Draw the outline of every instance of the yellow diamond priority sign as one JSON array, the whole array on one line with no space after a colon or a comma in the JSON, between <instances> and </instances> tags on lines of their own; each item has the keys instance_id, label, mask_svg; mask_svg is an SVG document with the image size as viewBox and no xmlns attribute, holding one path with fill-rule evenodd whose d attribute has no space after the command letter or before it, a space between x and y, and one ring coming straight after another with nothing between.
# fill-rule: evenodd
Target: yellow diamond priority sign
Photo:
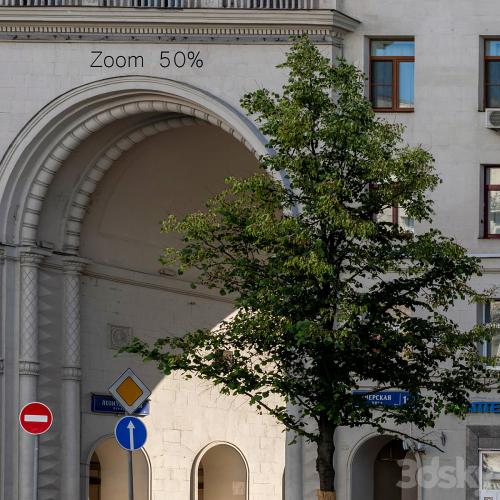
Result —
<instances>
[{"instance_id":1,"label":"yellow diamond priority sign","mask_svg":"<svg viewBox=\"0 0 500 500\"><path fill-rule=\"evenodd\" d=\"M109 391L114 397L124 408L127 413L131 414L150 396L151 392L139 378L131 369L127 369L114 383L109 389Z\"/></svg>"}]
</instances>

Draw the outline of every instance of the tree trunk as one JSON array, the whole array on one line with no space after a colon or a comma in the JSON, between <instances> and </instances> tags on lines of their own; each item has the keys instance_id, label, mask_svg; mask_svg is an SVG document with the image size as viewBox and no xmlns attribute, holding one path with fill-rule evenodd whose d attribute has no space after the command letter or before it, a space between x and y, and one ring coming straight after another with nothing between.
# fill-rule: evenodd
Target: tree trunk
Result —
<instances>
[{"instance_id":1,"label":"tree trunk","mask_svg":"<svg viewBox=\"0 0 500 500\"><path fill-rule=\"evenodd\" d=\"M336 500L336 493L334 492L326 492L319 490L317 490L317 496L318 500Z\"/></svg>"},{"instance_id":2,"label":"tree trunk","mask_svg":"<svg viewBox=\"0 0 500 500\"><path fill-rule=\"evenodd\" d=\"M316 466L320 481L320 490L316 491L318 500L336 500L335 485L334 453L335 449L334 444L334 437L336 426L329 421L326 415L320 417L319 424L319 437L317 445L317 457Z\"/></svg>"}]
</instances>

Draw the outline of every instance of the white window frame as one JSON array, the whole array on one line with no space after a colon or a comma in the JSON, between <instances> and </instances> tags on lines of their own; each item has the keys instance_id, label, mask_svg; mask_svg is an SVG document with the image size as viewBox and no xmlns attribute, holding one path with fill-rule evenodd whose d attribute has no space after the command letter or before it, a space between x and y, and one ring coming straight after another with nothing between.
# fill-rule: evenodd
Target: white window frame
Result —
<instances>
[{"instance_id":1,"label":"white window frame","mask_svg":"<svg viewBox=\"0 0 500 500\"><path fill-rule=\"evenodd\" d=\"M481 324L489 324L491 321L487 321L487 317L486 312L490 302L500 302L500 298L494 297L489 303L482 304L481 311L481 315L480 320ZM484 341L479 344L479 351L481 356L488 357L488 351L490 350L489 345L488 347L489 342ZM495 366L489 366L488 369L496 371L500 371L500 365ZM495 451L497 450L492 450Z\"/></svg>"}]
</instances>

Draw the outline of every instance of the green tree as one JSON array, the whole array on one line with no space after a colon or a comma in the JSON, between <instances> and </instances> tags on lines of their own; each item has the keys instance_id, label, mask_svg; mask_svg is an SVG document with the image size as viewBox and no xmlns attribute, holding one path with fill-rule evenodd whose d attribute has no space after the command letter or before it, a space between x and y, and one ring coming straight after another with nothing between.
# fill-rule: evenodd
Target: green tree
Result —
<instances>
[{"instance_id":1,"label":"green tree","mask_svg":"<svg viewBox=\"0 0 500 500\"><path fill-rule=\"evenodd\" d=\"M279 94L263 89L245 95L241 102L269 140L269 153L260 159L261 172L244 179L227 178L227 189L207 202L206 211L190 214L180 220L171 215L163 223L163 231L181 233L183 243L179 249L165 249L163 262L198 270L196 282L234 297L236 313L213 330L198 330L179 337L161 338L152 347L136 338L128 350L156 363L166 375L176 370L211 381L225 394L246 395L257 410L269 412L283 425L317 444L317 469L320 481L319 499L335 499L334 434L340 426L354 427L369 424L383 432L397 432L398 424L410 422L425 430L444 412L464 416L470 392L488 391L494 375L477 352L477 343L489 336L484 326L463 332L447 313L456 301L479 299L469 285L470 278L481 273L479 260L469 257L463 248L433 228L416 234L378 216L392 207L400 207L423 228L430 226L433 205L428 195L439 183L430 154L420 147L409 147L402 142L402 127L377 118L364 95L364 78L361 71L341 60L334 66L306 39L299 39L281 67L289 71L288 81ZM355 391L369 382L375 392L390 389L408 390L413 396L405 406L391 408L370 405Z\"/></svg>"}]
</instances>

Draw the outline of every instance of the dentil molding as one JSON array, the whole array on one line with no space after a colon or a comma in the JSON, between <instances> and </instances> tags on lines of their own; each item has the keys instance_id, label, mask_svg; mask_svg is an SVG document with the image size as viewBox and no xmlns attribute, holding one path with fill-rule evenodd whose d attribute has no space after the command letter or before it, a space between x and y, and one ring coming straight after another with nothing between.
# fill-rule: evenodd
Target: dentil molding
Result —
<instances>
[{"instance_id":1,"label":"dentil molding","mask_svg":"<svg viewBox=\"0 0 500 500\"><path fill-rule=\"evenodd\" d=\"M139 12L135 9L87 8L60 9L47 7L35 8L24 8L0 7L0 40L35 41L106 41L191 42L211 43L244 42L277 43L289 42L291 36L307 34L318 43L338 43L345 32L353 31L359 25L358 21L338 11L322 10L299 10L281 11L238 9L191 9L167 11L163 10L149 9L145 12Z\"/></svg>"}]
</instances>

